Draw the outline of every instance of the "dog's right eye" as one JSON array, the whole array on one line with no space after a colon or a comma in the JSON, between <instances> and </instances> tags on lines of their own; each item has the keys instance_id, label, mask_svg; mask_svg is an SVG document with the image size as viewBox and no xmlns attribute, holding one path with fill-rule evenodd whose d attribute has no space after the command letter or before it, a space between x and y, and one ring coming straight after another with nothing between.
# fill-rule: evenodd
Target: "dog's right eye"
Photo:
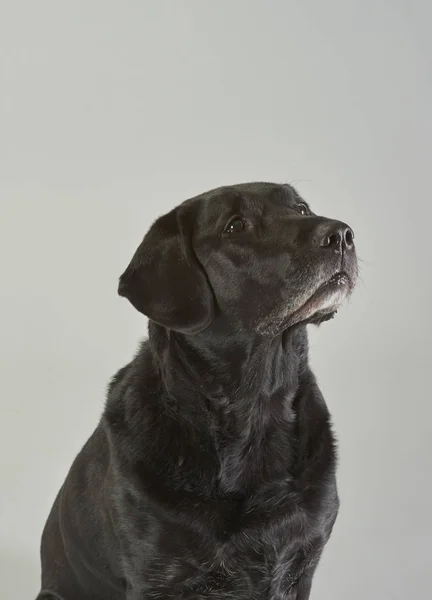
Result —
<instances>
[{"instance_id":1,"label":"dog's right eye","mask_svg":"<svg viewBox=\"0 0 432 600\"><path fill-rule=\"evenodd\" d=\"M231 234L235 233L239 233L245 230L247 225L247 223L246 219L240 217L236 217L230 221L225 230L225 233Z\"/></svg>"}]
</instances>

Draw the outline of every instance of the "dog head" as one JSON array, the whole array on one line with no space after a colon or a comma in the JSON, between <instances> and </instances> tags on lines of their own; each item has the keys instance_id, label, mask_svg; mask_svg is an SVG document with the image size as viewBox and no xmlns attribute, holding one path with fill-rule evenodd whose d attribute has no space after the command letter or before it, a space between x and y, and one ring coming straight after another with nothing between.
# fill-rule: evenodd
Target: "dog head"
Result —
<instances>
[{"instance_id":1,"label":"dog head","mask_svg":"<svg viewBox=\"0 0 432 600\"><path fill-rule=\"evenodd\" d=\"M154 223L138 248L129 265L120 278L119 293L151 320L167 328L191 335L198 333L224 318L230 325L265 335L275 335L298 324L317 323L332 317L339 306L353 290L357 275L357 262L352 229L343 222L315 215L307 204L291 186L266 183L250 183L216 189L186 201Z\"/></svg>"}]
</instances>

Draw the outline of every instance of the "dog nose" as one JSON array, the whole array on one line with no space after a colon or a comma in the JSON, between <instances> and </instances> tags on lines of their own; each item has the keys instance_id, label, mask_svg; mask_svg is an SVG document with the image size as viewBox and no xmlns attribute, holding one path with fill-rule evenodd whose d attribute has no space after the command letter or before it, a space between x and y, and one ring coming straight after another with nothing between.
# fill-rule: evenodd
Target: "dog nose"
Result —
<instances>
[{"instance_id":1,"label":"dog nose","mask_svg":"<svg viewBox=\"0 0 432 600\"><path fill-rule=\"evenodd\" d=\"M338 252L352 249L354 245L354 234L352 229L347 225L340 222L332 222L321 234L320 247Z\"/></svg>"}]
</instances>

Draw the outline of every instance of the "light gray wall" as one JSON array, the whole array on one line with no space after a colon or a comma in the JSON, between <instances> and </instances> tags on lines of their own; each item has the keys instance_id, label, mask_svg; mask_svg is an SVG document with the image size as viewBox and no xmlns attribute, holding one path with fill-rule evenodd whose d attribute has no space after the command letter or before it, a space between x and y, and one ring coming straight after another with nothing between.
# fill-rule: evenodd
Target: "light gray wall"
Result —
<instances>
[{"instance_id":1,"label":"light gray wall","mask_svg":"<svg viewBox=\"0 0 432 600\"><path fill-rule=\"evenodd\" d=\"M432 148L432 44L430 33L432 6L427 0L146 1L78 0L71 2L3 2L0 9L1 79L0 106L0 254L1 258L0 359L0 565L1 597L13 600L34 597L39 586L38 542L47 512L73 458L99 418L107 379L132 356L146 323L116 292L117 279L153 218L190 196L220 184L259 179L295 182L316 211L345 220L355 228L363 279L349 307L334 321L311 333L313 364L333 414L340 445L341 514L315 580L313 599L372 600L426 598L431 587L432 560L431 419L431 350L430 183Z\"/></svg>"}]
</instances>

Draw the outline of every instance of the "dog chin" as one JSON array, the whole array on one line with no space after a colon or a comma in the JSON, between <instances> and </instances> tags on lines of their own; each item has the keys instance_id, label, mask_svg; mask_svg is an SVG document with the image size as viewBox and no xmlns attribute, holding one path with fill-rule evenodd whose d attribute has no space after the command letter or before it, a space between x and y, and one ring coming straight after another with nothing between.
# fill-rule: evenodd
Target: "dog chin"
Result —
<instances>
[{"instance_id":1,"label":"dog chin","mask_svg":"<svg viewBox=\"0 0 432 600\"><path fill-rule=\"evenodd\" d=\"M273 316L259 327L260 334L269 335L276 335L298 325L314 324L318 325L333 318L336 314L338 309L351 293L353 284L351 278L344 272L338 272L317 288L311 290L310 292L297 308L276 319Z\"/></svg>"},{"instance_id":2,"label":"dog chin","mask_svg":"<svg viewBox=\"0 0 432 600\"><path fill-rule=\"evenodd\" d=\"M342 303L344 302L351 292L351 281L346 273L338 273L312 293L308 299L297 309L291 313L283 323L285 330L295 325L311 323L318 325L334 317Z\"/></svg>"}]
</instances>

